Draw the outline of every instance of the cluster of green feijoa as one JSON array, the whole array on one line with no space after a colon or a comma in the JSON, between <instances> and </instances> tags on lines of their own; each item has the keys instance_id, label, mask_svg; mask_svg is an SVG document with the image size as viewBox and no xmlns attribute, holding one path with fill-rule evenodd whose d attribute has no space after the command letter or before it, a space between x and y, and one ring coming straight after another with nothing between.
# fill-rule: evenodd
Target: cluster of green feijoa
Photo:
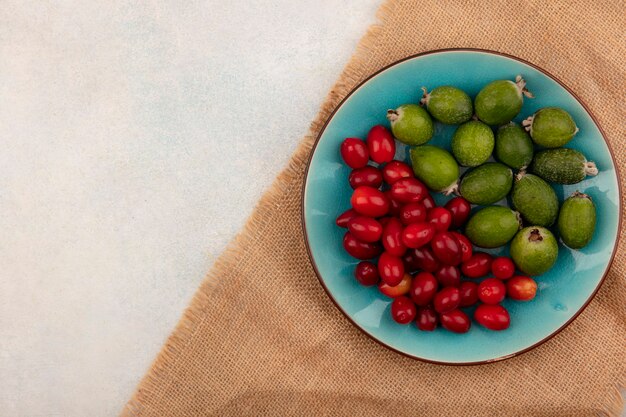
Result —
<instances>
[{"instance_id":1,"label":"cluster of green feijoa","mask_svg":"<svg viewBox=\"0 0 626 417\"><path fill-rule=\"evenodd\" d=\"M595 227L595 207L590 197L577 191L560 205L556 194L549 182L560 184L575 184L598 172L594 163L588 161L581 152L564 147L579 130L568 111L555 107L542 108L522 122L522 127L512 121L522 109L524 97L534 97L526 88L524 79L518 75L515 80L497 80L486 85L473 100L463 90L450 86L438 87L429 92L424 88L421 104L406 104L388 111L387 116L393 133L397 140L411 146L410 155L415 175L432 190L448 194L457 193L473 204L481 206L468 221L465 232L474 245L485 248L495 248L511 242L510 253L518 268L527 274L538 275L550 269L556 261L558 253L558 242L549 228L555 224L562 242L570 248L579 249L591 242ZM432 137L435 131L433 119L441 123L459 125L451 140L451 153L442 148L426 144ZM508 197L512 208L494 204ZM459 179L461 170L459 166L470 167ZM535 152L536 147L543 149Z\"/></svg>"}]
</instances>

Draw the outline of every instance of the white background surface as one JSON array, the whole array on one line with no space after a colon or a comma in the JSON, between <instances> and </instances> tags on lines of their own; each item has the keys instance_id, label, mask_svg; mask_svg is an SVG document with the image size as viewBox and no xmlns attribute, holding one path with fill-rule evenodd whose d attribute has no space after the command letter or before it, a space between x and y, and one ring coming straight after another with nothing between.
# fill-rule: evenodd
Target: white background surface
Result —
<instances>
[{"instance_id":1,"label":"white background surface","mask_svg":"<svg viewBox=\"0 0 626 417\"><path fill-rule=\"evenodd\" d=\"M374 22L378 0L230 1L151 3L141 6L118 2L28 2L4 0L0 4L0 416L116 416L154 358L216 256L239 229L260 196L286 162L368 26Z\"/></svg>"}]
</instances>

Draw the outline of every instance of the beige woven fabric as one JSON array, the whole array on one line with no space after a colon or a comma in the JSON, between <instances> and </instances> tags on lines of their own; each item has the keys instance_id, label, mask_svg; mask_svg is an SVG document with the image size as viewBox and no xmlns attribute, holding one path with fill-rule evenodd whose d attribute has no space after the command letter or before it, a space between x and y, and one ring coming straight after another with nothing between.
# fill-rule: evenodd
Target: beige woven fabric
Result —
<instances>
[{"instance_id":1,"label":"beige woven fabric","mask_svg":"<svg viewBox=\"0 0 626 417\"><path fill-rule=\"evenodd\" d=\"M315 138L326 118L352 87L376 70L405 56L428 50L453 47L485 48L516 55L545 68L578 93L596 115L616 153L620 171L626 175L624 132L624 103L626 58L624 3L620 1L500 1L482 2L445 0L426 2L388 0L379 11L380 24L370 29L328 97L306 137L288 165L259 203L244 229L218 261L198 291L186 313L123 412L123 416L218 416L261 415L368 416L372 415L462 416L618 416L623 405L618 390L626 378L626 301L624 231L616 259L606 281L592 303L565 331L529 353L495 364L467 367L438 366L413 360L387 350L363 335L342 316L318 283L306 253L300 219L301 189L307 158Z\"/></svg>"}]
</instances>

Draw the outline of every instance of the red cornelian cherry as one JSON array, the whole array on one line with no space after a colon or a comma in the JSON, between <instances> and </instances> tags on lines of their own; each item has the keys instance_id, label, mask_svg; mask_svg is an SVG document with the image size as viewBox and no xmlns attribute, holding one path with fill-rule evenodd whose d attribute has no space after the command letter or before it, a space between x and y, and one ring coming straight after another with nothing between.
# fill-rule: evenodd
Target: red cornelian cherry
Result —
<instances>
[{"instance_id":1,"label":"red cornelian cherry","mask_svg":"<svg viewBox=\"0 0 626 417\"><path fill-rule=\"evenodd\" d=\"M457 239L460 245L461 249L461 261L463 262L468 261L471 257L473 253L473 248L470 240L464 235L460 233L456 232L451 232Z\"/></svg>"},{"instance_id":2,"label":"red cornelian cherry","mask_svg":"<svg viewBox=\"0 0 626 417\"><path fill-rule=\"evenodd\" d=\"M363 216L357 216L350 220L348 224L348 230L358 239L364 242L376 242L381 238L383 230L383 226L375 219Z\"/></svg>"},{"instance_id":3,"label":"red cornelian cherry","mask_svg":"<svg viewBox=\"0 0 626 417\"><path fill-rule=\"evenodd\" d=\"M474 282L468 281L463 281L459 287L461 300L460 303L460 307L468 307L473 305L478 302L478 284Z\"/></svg>"},{"instance_id":4,"label":"red cornelian cherry","mask_svg":"<svg viewBox=\"0 0 626 417\"><path fill-rule=\"evenodd\" d=\"M444 313L455 309L459 307L460 303L460 292L458 288L454 287L445 287L435 294L433 302L434 309L439 313Z\"/></svg>"},{"instance_id":5,"label":"red cornelian cherry","mask_svg":"<svg viewBox=\"0 0 626 417\"><path fill-rule=\"evenodd\" d=\"M430 245L436 258L444 264L447 265L457 265L461 262L462 256L460 244L454 235L450 232L445 231L435 234L431 241Z\"/></svg>"},{"instance_id":6,"label":"red cornelian cherry","mask_svg":"<svg viewBox=\"0 0 626 417\"><path fill-rule=\"evenodd\" d=\"M356 212L362 215L370 217L380 217L385 215L389 210L389 206L390 204L388 199L380 190L367 186L361 186L354 190L351 200L351 205Z\"/></svg>"},{"instance_id":7,"label":"red cornelian cherry","mask_svg":"<svg viewBox=\"0 0 626 417\"><path fill-rule=\"evenodd\" d=\"M414 223L422 223L426 222L427 216L427 211L423 204L419 202L415 202L413 203L409 203L401 207L399 213L399 217L401 221L405 226Z\"/></svg>"},{"instance_id":8,"label":"red cornelian cherry","mask_svg":"<svg viewBox=\"0 0 626 417\"><path fill-rule=\"evenodd\" d=\"M419 329L423 331L432 331L436 329L437 325L437 316L435 312L432 307L428 306L429 307L422 307L418 308L417 313L416 324Z\"/></svg>"},{"instance_id":9,"label":"red cornelian cherry","mask_svg":"<svg viewBox=\"0 0 626 417\"><path fill-rule=\"evenodd\" d=\"M393 298L406 294L410 291L412 280L411 276L409 274L405 274L399 284L392 286L389 285L382 280L379 284L379 291L388 297Z\"/></svg>"},{"instance_id":10,"label":"red cornelian cherry","mask_svg":"<svg viewBox=\"0 0 626 417\"><path fill-rule=\"evenodd\" d=\"M391 132L381 125L376 125L369 132L366 140L370 159L379 164L392 161L395 154L395 142Z\"/></svg>"},{"instance_id":11,"label":"red cornelian cherry","mask_svg":"<svg viewBox=\"0 0 626 417\"><path fill-rule=\"evenodd\" d=\"M350 232L346 232L344 236L343 243L344 248L348 254L355 258L362 260L366 260L374 258L379 255L382 251L382 246L377 242L369 243L371 242L363 242L359 240L355 237Z\"/></svg>"},{"instance_id":12,"label":"red cornelian cherry","mask_svg":"<svg viewBox=\"0 0 626 417\"><path fill-rule=\"evenodd\" d=\"M369 153L367 144L363 140L356 138L346 138L342 143L340 149L341 156L346 164L353 169L365 167L369 160Z\"/></svg>"},{"instance_id":13,"label":"red cornelian cherry","mask_svg":"<svg viewBox=\"0 0 626 417\"><path fill-rule=\"evenodd\" d=\"M399 180L403 178L410 178L415 177L412 168L407 164L401 161L393 160L385 165L382 170L383 177L385 182L390 185Z\"/></svg>"},{"instance_id":14,"label":"red cornelian cherry","mask_svg":"<svg viewBox=\"0 0 626 417\"><path fill-rule=\"evenodd\" d=\"M391 193L394 199L400 202L405 203L420 202L428 193L427 188L422 182L415 178L402 178L394 183L391 187Z\"/></svg>"},{"instance_id":15,"label":"red cornelian cherry","mask_svg":"<svg viewBox=\"0 0 626 417\"><path fill-rule=\"evenodd\" d=\"M457 333L464 333L468 332L471 326L471 322L468 316L462 311L457 309L439 315L439 317L442 327L449 331Z\"/></svg>"},{"instance_id":16,"label":"red cornelian cherry","mask_svg":"<svg viewBox=\"0 0 626 417\"><path fill-rule=\"evenodd\" d=\"M402 239L403 227L400 221L396 218L390 218L384 227L382 233L382 244L387 252L397 257L403 256L407 248Z\"/></svg>"},{"instance_id":17,"label":"red cornelian cherry","mask_svg":"<svg viewBox=\"0 0 626 417\"><path fill-rule=\"evenodd\" d=\"M508 311L502 306L498 304L481 304L476 309L474 313L474 319L481 325L488 329L498 331L507 329L510 325L510 317Z\"/></svg>"},{"instance_id":18,"label":"red cornelian cherry","mask_svg":"<svg viewBox=\"0 0 626 417\"><path fill-rule=\"evenodd\" d=\"M360 284L364 286L372 286L378 284L380 280L380 278L377 267L373 262L367 261L362 261L357 264L354 273L355 277Z\"/></svg>"},{"instance_id":19,"label":"red cornelian cherry","mask_svg":"<svg viewBox=\"0 0 626 417\"><path fill-rule=\"evenodd\" d=\"M511 299L519 301L527 301L531 300L535 297L537 290L537 284L532 278L525 276L515 276L506 281L507 294Z\"/></svg>"},{"instance_id":20,"label":"red cornelian cherry","mask_svg":"<svg viewBox=\"0 0 626 417\"><path fill-rule=\"evenodd\" d=\"M496 278L503 279L509 279L514 275L515 271L515 266L511 258L505 257L499 257L494 259L491 265L491 269L492 273Z\"/></svg>"},{"instance_id":21,"label":"red cornelian cherry","mask_svg":"<svg viewBox=\"0 0 626 417\"><path fill-rule=\"evenodd\" d=\"M378 188L382 185L383 181L383 177L381 172L377 168L370 166L366 166L364 167L355 169L350 173L349 178L349 183L354 190L360 186L369 186L374 188Z\"/></svg>"},{"instance_id":22,"label":"red cornelian cherry","mask_svg":"<svg viewBox=\"0 0 626 417\"><path fill-rule=\"evenodd\" d=\"M438 283L435 277L430 272L420 272L414 277L409 294L414 303L419 306L426 306L430 304L438 288Z\"/></svg>"},{"instance_id":23,"label":"red cornelian cherry","mask_svg":"<svg viewBox=\"0 0 626 417\"><path fill-rule=\"evenodd\" d=\"M447 231L451 224L452 220L452 216L450 212L446 209L442 207L433 207L428 213L428 221L434 225L438 231Z\"/></svg>"},{"instance_id":24,"label":"red cornelian cherry","mask_svg":"<svg viewBox=\"0 0 626 417\"><path fill-rule=\"evenodd\" d=\"M336 225L343 228L347 228L350 220L358 215L354 209L348 209L337 217L336 221Z\"/></svg>"},{"instance_id":25,"label":"red cornelian cherry","mask_svg":"<svg viewBox=\"0 0 626 417\"><path fill-rule=\"evenodd\" d=\"M415 248L419 248L429 243L435 235L435 229L433 225L429 223L415 223L409 225L404 228L401 235L403 244L407 247L415 249Z\"/></svg>"},{"instance_id":26,"label":"red cornelian cherry","mask_svg":"<svg viewBox=\"0 0 626 417\"><path fill-rule=\"evenodd\" d=\"M387 252L382 252L378 261L378 270L382 281L391 286L396 286L401 282L404 276L404 264L400 258L390 254Z\"/></svg>"},{"instance_id":27,"label":"red cornelian cherry","mask_svg":"<svg viewBox=\"0 0 626 417\"><path fill-rule=\"evenodd\" d=\"M404 296L399 296L394 299L391 305L391 313L393 320L400 324L407 324L413 321L417 314L417 309L414 303L408 297Z\"/></svg>"},{"instance_id":28,"label":"red cornelian cherry","mask_svg":"<svg viewBox=\"0 0 626 417\"><path fill-rule=\"evenodd\" d=\"M457 228L463 226L468 219L470 214L471 206L469 202L462 197L459 196L452 199L447 202L444 207L451 213L452 219L452 225Z\"/></svg>"},{"instance_id":29,"label":"red cornelian cherry","mask_svg":"<svg viewBox=\"0 0 626 417\"><path fill-rule=\"evenodd\" d=\"M505 298L506 294L506 288L503 282L496 278L487 278L480 283L478 287L478 296L481 301L486 304L498 304Z\"/></svg>"},{"instance_id":30,"label":"red cornelian cherry","mask_svg":"<svg viewBox=\"0 0 626 417\"><path fill-rule=\"evenodd\" d=\"M479 278L485 276L490 272L492 259L491 255L483 252L474 252L470 259L466 261L461 264L461 270L464 276L471 278Z\"/></svg>"}]
</instances>

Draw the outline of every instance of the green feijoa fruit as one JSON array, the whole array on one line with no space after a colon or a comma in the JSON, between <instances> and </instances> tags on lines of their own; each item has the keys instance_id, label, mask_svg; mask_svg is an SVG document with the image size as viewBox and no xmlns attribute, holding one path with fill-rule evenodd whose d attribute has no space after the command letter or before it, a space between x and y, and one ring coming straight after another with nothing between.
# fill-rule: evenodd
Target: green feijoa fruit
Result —
<instances>
[{"instance_id":1,"label":"green feijoa fruit","mask_svg":"<svg viewBox=\"0 0 626 417\"><path fill-rule=\"evenodd\" d=\"M527 132L518 124L512 122L502 126L497 131L495 141L495 155L497 159L512 168L517 169L521 169L527 167L531 162L533 158L533 143Z\"/></svg>"},{"instance_id":2,"label":"green feijoa fruit","mask_svg":"<svg viewBox=\"0 0 626 417\"><path fill-rule=\"evenodd\" d=\"M511 195L512 207L520 213L525 223L534 225L545 226L549 226L553 224L557 217L559 208L558 200L555 192L549 184L538 176L532 174L528 174L524 171L520 171L516 176Z\"/></svg>"},{"instance_id":3,"label":"green feijoa fruit","mask_svg":"<svg viewBox=\"0 0 626 417\"><path fill-rule=\"evenodd\" d=\"M430 116L426 110L420 106L415 104L405 104L394 110L388 110L387 117L390 122L393 135L399 141L408 145L420 145L426 143L432 138L434 131L434 125Z\"/></svg>"},{"instance_id":4,"label":"green feijoa fruit","mask_svg":"<svg viewBox=\"0 0 626 417\"><path fill-rule=\"evenodd\" d=\"M560 236L564 244L573 249L579 249L584 247L591 241L595 229L596 217L596 212L595 207L591 199L588 195L576 191L568 198L563 203L559 213L557 224Z\"/></svg>"},{"instance_id":5,"label":"green feijoa fruit","mask_svg":"<svg viewBox=\"0 0 626 417\"><path fill-rule=\"evenodd\" d=\"M598 174L598 170L594 162L588 161L582 153L573 149L563 148L558 148L541 151L536 154L530 167L530 171L548 181L560 184L574 184L583 180L588 176L594 176Z\"/></svg>"},{"instance_id":6,"label":"green feijoa fruit","mask_svg":"<svg viewBox=\"0 0 626 417\"><path fill-rule=\"evenodd\" d=\"M578 129L572 117L565 110L555 107L547 107L540 110L522 122L534 142L539 145L549 148L561 147L570 141L578 131Z\"/></svg>"},{"instance_id":7,"label":"green feijoa fruit","mask_svg":"<svg viewBox=\"0 0 626 417\"><path fill-rule=\"evenodd\" d=\"M520 230L512 240L510 248L510 254L514 262L519 270L529 275L540 275L547 271L553 266L557 259L558 253L558 244L553 234L546 228L539 226L531 226Z\"/></svg>"},{"instance_id":8,"label":"green feijoa fruit","mask_svg":"<svg viewBox=\"0 0 626 417\"><path fill-rule=\"evenodd\" d=\"M472 204L487 205L494 203L506 197L511 189L513 181L513 174L510 168L500 163L486 163L467 172L460 181L459 192L462 196Z\"/></svg>"},{"instance_id":9,"label":"green feijoa fruit","mask_svg":"<svg viewBox=\"0 0 626 417\"><path fill-rule=\"evenodd\" d=\"M437 120L445 124L459 124L470 120L473 114L473 106L471 98L463 91L455 87L449 86L442 86L434 89L428 94L426 87L422 87L424 94L421 103L425 105L429 113Z\"/></svg>"},{"instance_id":10,"label":"green feijoa fruit","mask_svg":"<svg viewBox=\"0 0 626 417\"><path fill-rule=\"evenodd\" d=\"M459 168L455 160L450 153L443 149L432 145L423 145L411 149L410 154L413 170L417 178L423 181L431 190L449 193L455 188L459 173Z\"/></svg>"},{"instance_id":11,"label":"green feijoa fruit","mask_svg":"<svg viewBox=\"0 0 626 417\"><path fill-rule=\"evenodd\" d=\"M511 121L521 110L523 103L523 96L533 97L531 93L525 88L525 81L519 74L514 82L509 80L496 80L486 85L478 94L475 99L474 104L475 112L478 118L487 124L492 125L500 125Z\"/></svg>"},{"instance_id":12,"label":"green feijoa fruit","mask_svg":"<svg viewBox=\"0 0 626 417\"><path fill-rule=\"evenodd\" d=\"M515 236L520 227L520 221L517 213L507 207L499 206L488 206L478 211L471 217L466 226L465 233L472 243L479 247L488 248L493 248L505 245L509 241Z\"/></svg>"},{"instance_id":13,"label":"green feijoa fruit","mask_svg":"<svg viewBox=\"0 0 626 417\"><path fill-rule=\"evenodd\" d=\"M479 121L470 121L459 126L453 136L451 143L452 152L456 159L460 165L473 167L482 164L490 157L494 147L494 135L490 127Z\"/></svg>"}]
</instances>

